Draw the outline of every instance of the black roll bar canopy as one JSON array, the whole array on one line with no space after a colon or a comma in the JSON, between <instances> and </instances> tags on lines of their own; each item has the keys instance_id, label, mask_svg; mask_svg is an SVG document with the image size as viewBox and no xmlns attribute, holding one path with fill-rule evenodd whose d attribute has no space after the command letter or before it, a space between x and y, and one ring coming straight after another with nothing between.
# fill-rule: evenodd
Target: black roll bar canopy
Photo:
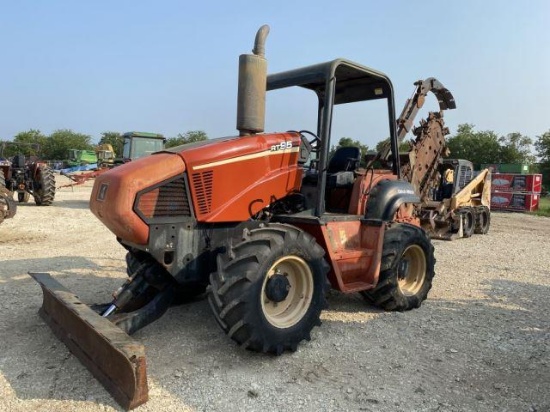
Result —
<instances>
[{"instance_id":1,"label":"black roll bar canopy","mask_svg":"<svg viewBox=\"0 0 550 412\"><path fill-rule=\"evenodd\" d=\"M388 113L388 121L390 134L391 150L393 157L392 167L393 173L400 177L400 171L396 127L395 108L393 86L388 76L378 71L345 59L340 58L330 61L301 68L269 75L267 79L267 91L297 86L312 90L316 93L319 102L318 109L318 116L317 133L322 143L319 162L318 196L316 211L316 216L321 216L325 210L324 199L327 167L330 148L330 139L332 120L332 114L334 105L379 99L387 99Z\"/></svg>"}]
</instances>

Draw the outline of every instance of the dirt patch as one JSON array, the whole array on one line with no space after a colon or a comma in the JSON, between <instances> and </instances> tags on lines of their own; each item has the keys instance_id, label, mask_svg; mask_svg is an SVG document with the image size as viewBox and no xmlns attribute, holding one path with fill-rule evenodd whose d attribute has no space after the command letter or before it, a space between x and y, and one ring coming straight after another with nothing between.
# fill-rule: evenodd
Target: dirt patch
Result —
<instances>
[{"instance_id":1,"label":"dirt patch","mask_svg":"<svg viewBox=\"0 0 550 412\"><path fill-rule=\"evenodd\" d=\"M172 308L163 318L134 335L147 349L151 401L137 410L164 411L200 410L217 411L297 410L416 411L550 411L550 298L550 219L521 214L493 213L490 234L451 242L435 241L437 263L434 287L423 307L406 313L387 313L366 305L360 296L329 293L330 308L323 313L323 326L315 329L310 342L302 343L296 353L273 357L241 350L220 331L205 300ZM90 213L87 206L91 185L60 189L52 206L39 208L33 204L18 208L17 215L0 226L0 410L18 411L39 410L103 411L119 409L107 392L52 334L36 313L41 304L41 289L25 274L29 271L49 271L87 302L106 302L125 277L124 249L118 245L114 236Z\"/></svg>"}]
</instances>

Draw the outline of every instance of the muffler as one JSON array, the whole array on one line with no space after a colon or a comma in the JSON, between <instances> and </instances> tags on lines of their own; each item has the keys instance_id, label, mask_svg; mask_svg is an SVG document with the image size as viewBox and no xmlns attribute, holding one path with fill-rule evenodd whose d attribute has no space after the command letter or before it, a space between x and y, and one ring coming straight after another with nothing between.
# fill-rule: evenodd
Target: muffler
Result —
<instances>
[{"instance_id":1,"label":"muffler","mask_svg":"<svg viewBox=\"0 0 550 412\"><path fill-rule=\"evenodd\" d=\"M239 77L238 90L237 113L237 128L242 136L263 132L265 127L265 111L267 79L267 61L265 58L265 43L269 30L269 25L264 25L257 32L254 45L253 54L244 54L239 57Z\"/></svg>"}]
</instances>

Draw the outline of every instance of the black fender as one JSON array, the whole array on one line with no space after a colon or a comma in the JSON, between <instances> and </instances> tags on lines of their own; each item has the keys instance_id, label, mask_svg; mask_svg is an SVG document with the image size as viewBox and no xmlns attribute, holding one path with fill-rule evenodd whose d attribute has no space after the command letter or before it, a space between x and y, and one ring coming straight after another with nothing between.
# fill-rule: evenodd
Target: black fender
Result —
<instances>
[{"instance_id":1,"label":"black fender","mask_svg":"<svg viewBox=\"0 0 550 412\"><path fill-rule=\"evenodd\" d=\"M379 219L383 221L390 221L393 217L401 205L405 203L420 203L420 197L416 194L412 185L406 181L400 180L382 180L371 190L367 204L365 217L368 219Z\"/></svg>"}]
</instances>

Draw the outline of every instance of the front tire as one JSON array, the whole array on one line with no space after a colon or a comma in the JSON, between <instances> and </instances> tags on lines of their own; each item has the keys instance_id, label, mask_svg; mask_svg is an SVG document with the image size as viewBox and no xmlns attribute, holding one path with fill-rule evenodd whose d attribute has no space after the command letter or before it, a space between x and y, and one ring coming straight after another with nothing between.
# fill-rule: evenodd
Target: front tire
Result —
<instances>
[{"instance_id":1,"label":"front tire","mask_svg":"<svg viewBox=\"0 0 550 412\"><path fill-rule=\"evenodd\" d=\"M460 231L460 225L462 225L462 238L468 238L472 236L474 232L476 220L474 214L473 209L469 207L459 208L455 213L455 219L451 226L451 230L450 230L452 234L458 234Z\"/></svg>"},{"instance_id":2,"label":"front tire","mask_svg":"<svg viewBox=\"0 0 550 412\"><path fill-rule=\"evenodd\" d=\"M435 264L434 249L426 232L421 228L408 224L395 224L385 232L379 281L375 288L361 293L368 302L389 311L403 311L418 308L427 297L428 293L431 288Z\"/></svg>"},{"instance_id":3,"label":"front tire","mask_svg":"<svg viewBox=\"0 0 550 412\"><path fill-rule=\"evenodd\" d=\"M323 257L325 252L310 235L290 225L278 224L271 224L247 232L242 241L234 246L229 246L224 254L218 256L218 270L211 275L208 300L218 323L230 338L242 346L259 352L280 354L287 350L295 351L301 341L310 339L310 333L314 326L320 325L320 313L327 305L325 297L328 282L326 277L329 267Z\"/></svg>"},{"instance_id":4,"label":"front tire","mask_svg":"<svg viewBox=\"0 0 550 412\"><path fill-rule=\"evenodd\" d=\"M489 230L491 217L489 208L485 206L481 206L476 209L476 221L474 233L479 234L487 234Z\"/></svg>"}]
</instances>

